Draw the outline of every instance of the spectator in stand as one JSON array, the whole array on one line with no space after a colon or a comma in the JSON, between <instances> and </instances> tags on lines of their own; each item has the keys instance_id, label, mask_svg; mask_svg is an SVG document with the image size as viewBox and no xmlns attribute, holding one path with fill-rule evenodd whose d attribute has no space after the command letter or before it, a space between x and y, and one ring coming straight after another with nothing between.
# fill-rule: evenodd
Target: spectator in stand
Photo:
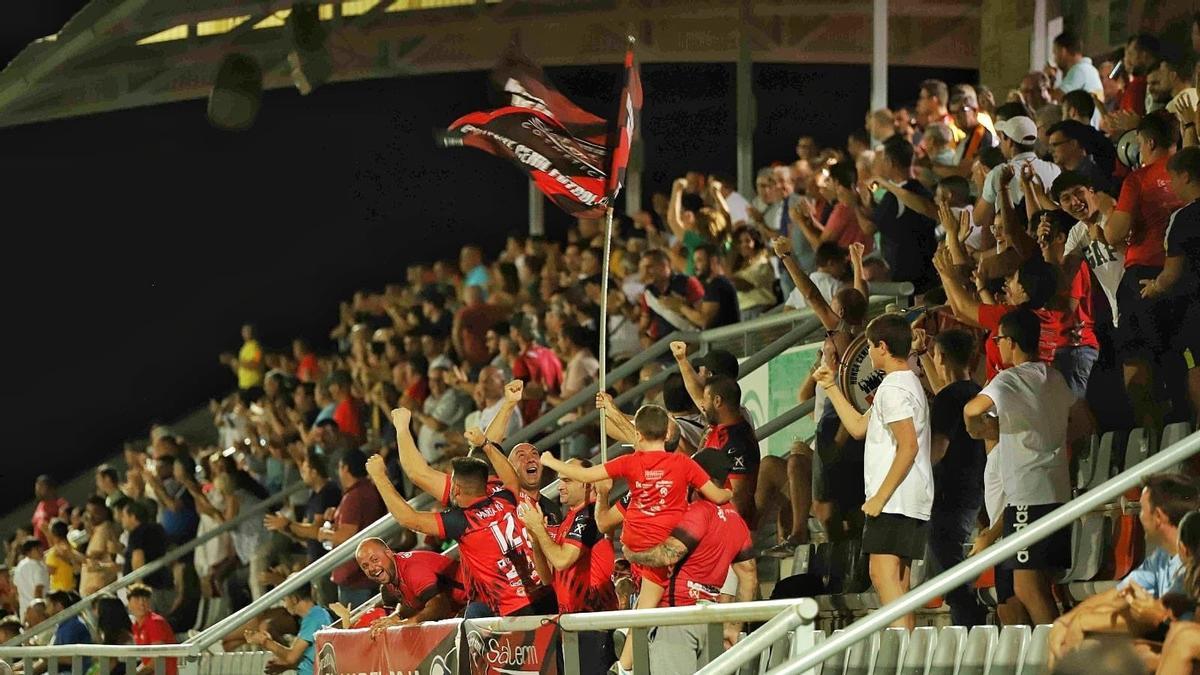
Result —
<instances>
[{"instance_id":1,"label":"spectator in stand","mask_svg":"<svg viewBox=\"0 0 1200 675\"><path fill-rule=\"evenodd\" d=\"M615 557L611 542L598 530L594 515L594 494L592 486L564 477L559 480L559 501L567 510L559 525L553 526L539 506L530 507L526 502L518 506L518 513L531 539L535 563L542 579L552 579L559 613L617 610L617 599L612 579ZM581 672L599 675L607 671L614 658L610 631L585 631L579 634ZM573 459L568 462L586 469L593 464L587 459Z\"/></svg>"},{"instance_id":2,"label":"spectator in stand","mask_svg":"<svg viewBox=\"0 0 1200 675\"><path fill-rule=\"evenodd\" d=\"M1036 111L1053 102L1053 98L1050 91L1054 80L1053 76L1048 77L1044 71L1033 71L1026 74L1021 80L1018 91L1018 103L1024 108L1023 115L1033 115ZM1013 96L1011 92L1008 99L1013 102Z\"/></svg>"},{"instance_id":3,"label":"spectator in stand","mask_svg":"<svg viewBox=\"0 0 1200 675\"><path fill-rule=\"evenodd\" d=\"M54 518L65 519L69 518L70 505L68 501L57 496L57 486L53 478L46 473L37 477L35 481L35 498L37 502L31 520L33 536L37 537L44 545L48 545L47 527Z\"/></svg>"},{"instance_id":4,"label":"spectator in stand","mask_svg":"<svg viewBox=\"0 0 1200 675\"><path fill-rule=\"evenodd\" d=\"M22 634L22 621L17 615L8 615L0 618L0 642L7 642Z\"/></svg>"},{"instance_id":5,"label":"spectator in stand","mask_svg":"<svg viewBox=\"0 0 1200 675\"><path fill-rule=\"evenodd\" d=\"M1123 65L1129 76L1118 104L1118 110L1143 115L1148 111L1147 104L1149 98L1147 94L1148 85L1147 78L1148 74L1157 68L1160 60L1161 45L1157 37L1144 33L1132 36L1127 42L1124 51Z\"/></svg>"},{"instance_id":6,"label":"spectator in stand","mask_svg":"<svg viewBox=\"0 0 1200 675\"><path fill-rule=\"evenodd\" d=\"M84 558L82 554L75 550L67 538L69 526L66 522L57 519L51 522L50 531L50 546L44 554L43 558L50 577L50 584L47 591L68 591L75 592L77 588L77 574L81 571Z\"/></svg>"},{"instance_id":7,"label":"spectator in stand","mask_svg":"<svg viewBox=\"0 0 1200 675\"><path fill-rule=\"evenodd\" d=\"M176 644L175 634L170 625L164 617L153 610L152 605L153 589L143 584L135 583L128 588L127 593L129 614L133 617L132 630L134 644L141 646ZM137 670L137 675L151 675L155 672L154 659L143 658ZM165 672L169 675L176 675L178 671L178 660L174 658L165 659Z\"/></svg>"},{"instance_id":8,"label":"spectator in stand","mask_svg":"<svg viewBox=\"0 0 1200 675\"><path fill-rule=\"evenodd\" d=\"M117 510L123 528L128 534L125 551L123 574L127 575L134 571L163 557L167 549L166 535L161 525L150 520L145 509L140 503L133 501L127 501L118 504ZM156 571L142 580L155 590L155 607L164 611L170 606L172 593L170 572L164 568Z\"/></svg>"},{"instance_id":9,"label":"spectator in stand","mask_svg":"<svg viewBox=\"0 0 1200 675\"><path fill-rule=\"evenodd\" d=\"M913 145L902 139L893 139L883 145L882 154L876 156L877 174L870 182L887 192L877 204L872 203L869 195L859 195L859 200L846 188L839 186L839 200L856 205L858 223L868 236L880 235L882 257L890 269L893 280L913 282L916 294L923 294L936 279L929 261L936 247L935 222L923 213L933 213L932 196L921 183L911 178L913 155Z\"/></svg>"},{"instance_id":10,"label":"spectator in stand","mask_svg":"<svg viewBox=\"0 0 1200 675\"><path fill-rule=\"evenodd\" d=\"M477 427L486 429L496 417L504 402L504 388L505 382L503 370L493 365L488 365L480 370L476 390L476 402L479 411L469 414L464 424L465 428ZM514 410L504 431L504 437L512 436L525 426L519 408Z\"/></svg>"},{"instance_id":11,"label":"spectator in stand","mask_svg":"<svg viewBox=\"0 0 1200 675\"><path fill-rule=\"evenodd\" d=\"M155 457L154 471L148 471L144 475L160 506L158 513L158 521L168 537L168 545L172 547L189 541L195 537L199 522L199 516L192 496L182 484L174 479L175 456L163 453Z\"/></svg>"},{"instance_id":12,"label":"spectator in stand","mask_svg":"<svg viewBox=\"0 0 1200 675\"><path fill-rule=\"evenodd\" d=\"M39 539L31 537L24 540L19 547L23 557L14 568L12 575L13 584L16 588L18 597L18 613L24 615L30 604L36 599L44 598L46 594L50 592L50 582L48 569L44 561L44 546Z\"/></svg>"},{"instance_id":13,"label":"spectator in stand","mask_svg":"<svg viewBox=\"0 0 1200 675\"><path fill-rule=\"evenodd\" d=\"M711 181L705 187L701 186L703 178L700 174L688 175L694 179L691 183L688 178L679 178L673 183L670 203L667 215L667 223L675 240L673 249L680 257L683 267L689 275L694 273L692 254L696 247L703 243L715 243L723 247L729 237L730 225L728 207L725 202L719 184Z\"/></svg>"},{"instance_id":14,"label":"spectator in stand","mask_svg":"<svg viewBox=\"0 0 1200 675\"><path fill-rule=\"evenodd\" d=\"M883 605L908 592L910 561L924 558L934 493L930 451L929 405L919 379L907 366L912 344L912 330L906 319L898 314L885 314L874 319L866 328L871 366L887 373L876 390L872 404L866 413L859 413L838 388L834 372L824 364L813 375L826 394L850 436L865 439L864 478L867 499L861 510L867 517L863 530L863 552L869 555L870 577ZM896 621L893 625L913 629L914 617L910 614Z\"/></svg>"},{"instance_id":15,"label":"spectator in stand","mask_svg":"<svg viewBox=\"0 0 1200 675\"><path fill-rule=\"evenodd\" d=\"M315 383L320 377L320 366L316 355L307 341L302 338L293 339L292 348L293 356L297 362L297 367L294 374L298 381L304 383Z\"/></svg>"},{"instance_id":16,"label":"spectator in stand","mask_svg":"<svg viewBox=\"0 0 1200 675\"><path fill-rule=\"evenodd\" d=\"M1118 324L1114 336L1117 352L1122 360L1126 389L1134 409L1136 424L1150 430L1162 427L1162 406L1156 402L1154 368L1167 350L1166 340L1175 333L1172 302L1162 297L1142 297L1141 281L1156 279L1162 270L1165 259L1165 234L1171 213L1184 205L1171 188L1167 164L1174 151L1176 136L1171 119L1160 114L1151 114L1142 119L1137 128L1142 165L1125 179L1116 206L1102 228L1105 241L1118 245L1125 243L1125 271L1117 291ZM1177 374L1161 372L1169 377Z\"/></svg>"},{"instance_id":17,"label":"spectator in stand","mask_svg":"<svg viewBox=\"0 0 1200 675\"><path fill-rule=\"evenodd\" d=\"M955 162L953 166L942 169L934 168L935 173L942 177L953 175L965 177L969 176L971 168L980 150L986 147L992 147L997 143L992 131L980 118L981 114L975 90L967 85L956 85L952 91L948 110L953 116L955 126L964 132L964 138L955 146Z\"/></svg>"},{"instance_id":18,"label":"spectator in stand","mask_svg":"<svg viewBox=\"0 0 1200 675\"><path fill-rule=\"evenodd\" d=\"M648 297L653 297L657 303L660 298L674 295L680 298L683 303L695 309L703 299L704 288L701 282L694 277L672 272L669 255L660 249L650 249L641 256L641 277L646 286L641 302L642 317L640 326L644 341L647 345L675 330L678 327L651 308Z\"/></svg>"},{"instance_id":19,"label":"spectator in stand","mask_svg":"<svg viewBox=\"0 0 1200 675\"><path fill-rule=\"evenodd\" d=\"M796 209L798 218L796 222L807 242L814 252L814 263L819 267L816 254L822 244L834 243L846 249L855 242L864 243L869 253L874 247L874 240L870 237L858 226L853 205L843 203L839 198L839 186L853 191L858 180L854 162L841 162L832 164L816 179L821 198L827 204L832 204L832 208L822 224L815 211L805 208Z\"/></svg>"},{"instance_id":20,"label":"spectator in stand","mask_svg":"<svg viewBox=\"0 0 1200 675\"><path fill-rule=\"evenodd\" d=\"M1093 188L1086 177L1070 172L1065 172L1054 181L1051 190L1051 196L1065 211L1078 221L1069 233L1064 252L1064 271L1069 278L1073 270L1085 262L1104 292L1110 312L1111 324L1104 326L1097 323L1097 328L1107 337L1119 317L1116 295L1124 272L1123 252L1105 242L1101 225L1115 207L1115 200L1110 196Z\"/></svg>"},{"instance_id":21,"label":"spectator in stand","mask_svg":"<svg viewBox=\"0 0 1200 675\"><path fill-rule=\"evenodd\" d=\"M428 621L437 621L455 616L467 604L467 595L463 584L458 561L436 552L421 550L406 552L395 552L380 538L369 538L360 543L356 550L356 560L364 574L379 585L384 607L395 607L393 613L375 620L370 626L373 636L392 626L413 625Z\"/></svg>"},{"instance_id":22,"label":"spectator in stand","mask_svg":"<svg viewBox=\"0 0 1200 675\"><path fill-rule=\"evenodd\" d=\"M704 329L720 327L737 323L743 316L740 310L739 299L742 294L735 289L736 283L726 276L724 261L716 245L705 243L697 247L693 253L693 260L697 279L703 284L704 294L698 307L694 308L677 299L664 299L664 303L684 316L699 328ZM752 231L739 226L738 230ZM772 270L771 275L773 280L774 274Z\"/></svg>"},{"instance_id":23,"label":"spectator in stand","mask_svg":"<svg viewBox=\"0 0 1200 675\"><path fill-rule=\"evenodd\" d=\"M1158 632L1159 624L1144 625L1137 621L1132 613L1134 602L1143 593L1160 600L1179 585L1183 565L1178 549L1180 523L1186 515L1200 507L1200 488L1194 478L1181 474L1160 474L1148 477L1140 495L1139 520L1145 533L1147 542L1153 549L1134 570L1113 589L1090 596L1054 622L1049 637L1051 664L1078 648L1088 634L1122 634L1141 637Z\"/></svg>"},{"instance_id":24,"label":"spectator in stand","mask_svg":"<svg viewBox=\"0 0 1200 675\"><path fill-rule=\"evenodd\" d=\"M339 505L342 495L339 487L331 478L325 457L309 449L300 468L301 478L311 493L302 512L296 514L295 520L277 512L264 516L264 527L270 531L279 532L304 544L310 565L327 552L318 538L318 533L324 523L324 514ZM329 604L336 600L336 591L331 592L323 582L314 588L323 604Z\"/></svg>"},{"instance_id":25,"label":"spectator in stand","mask_svg":"<svg viewBox=\"0 0 1200 675\"><path fill-rule=\"evenodd\" d=\"M590 347L598 341L596 335L585 327L574 325L567 325L562 328L557 351L566 361L562 383L559 396L550 396L548 400L550 405L557 406L594 383L598 376L600 365Z\"/></svg>"},{"instance_id":26,"label":"spectator in stand","mask_svg":"<svg viewBox=\"0 0 1200 675\"><path fill-rule=\"evenodd\" d=\"M1020 189L1020 176L1025 165L1029 165L1042 185L1050 185L1061 172L1060 168L1052 163L1038 158L1034 152L1034 146L1038 138L1038 128L1031 118L1023 116L1016 116L996 123L996 128L1000 138L1000 148L1007 162L989 170L980 197L973 212L973 218L986 234L990 230L1003 204L997 204L1003 187L1007 187L1011 205L1015 206L1024 199ZM1005 182L1002 177L1010 173L1012 177ZM985 237L985 243L990 244L989 237Z\"/></svg>"},{"instance_id":27,"label":"spectator in stand","mask_svg":"<svg viewBox=\"0 0 1200 675\"><path fill-rule=\"evenodd\" d=\"M730 255L731 282L736 290L737 304L741 320L745 321L756 317L772 307L777 303L774 287L776 280L775 272L770 263L767 251L758 232L751 227L741 226L735 230L732 239L733 246ZM803 203L798 203L792 213L792 223L797 222L800 212L808 208Z\"/></svg>"},{"instance_id":28,"label":"spectator in stand","mask_svg":"<svg viewBox=\"0 0 1200 675\"><path fill-rule=\"evenodd\" d=\"M482 251L478 246L468 245L461 248L458 268L463 275L463 283L464 287L475 286L482 288L486 295L486 290L489 278L487 269L484 264Z\"/></svg>"},{"instance_id":29,"label":"spectator in stand","mask_svg":"<svg viewBox=\"0 0 1200 675\"><path fill-rule=\"evenodd\" d=\"M333 618L326 609L313 601L311 585L302 584L284 597L284 605L288 612L300 620L300 629L290 645L286 647L275 640L264 630L247 630L244 637L248 643L271 652L272 658L267 668L277 668L280 672L294 668L298 675L313 675L315 658L315 634L333 623Z\"/></svg>"},{"instance_id":30,"label":"spectator in stand","mask_svg":"<svg viewBox=\"0 0 1200 675\"><path fill-rule=\"evenodd\" d=\"M333 418L340 432L346 435L356 444L362 443L365 439L364 429L362 421L362 402L353 395L352 388L353 380L349 372L342 370L334 372L326 382L331 396L336 403Z\"/></svg>"},{"instance_id":31,"label":"spectator in stand","mask_svg":"<svg viewBox=\"0 0 1200 675\"><path fill-rule=\"evenodd\" d=\"M1086 401L1076 399L1060 373L1038 358L1042 327L1040 318L1029 308L1019 308L1003 316L993 340L999 348L1004 369L964 409L964 419L972 438L998 440L995 452L1000 452L1002 479L1007 502L1003 520L1004 535L1011 535L1071 499L1067 444L1091 430ZM997 593L1002 603L1015 596L1036 624L1051 623L1059 613L1051 591L1054 571L1070 566L1070 530L1064 529L1023 551L997 572ZM994 408L996 417L988 414Z\"/></svg>"},{"instance_id":32,"label":"spectator in stand","mask_svg":"<svg viewBox=\"0 0 1200 675\"><path fill-rule=\"evenodd\" d=\"M455 351L474 369L484 366L489 360L486 338L487 331L500 320L501 314L497 307L485 301L484 289L468 285L463 290L464 304L454 316L451 334Z\"/></svg>"},{"instance_id":33,"label":"spectator in stand","mask_svg":"<svg viewBox=\"0 0 1200 675\"><path fill-rule=\"evenodd\" d=\"M951 128L952 132L951 147L965 136L964 132L955 125L954 118L949 112L947 106L950 100L949 88L944 81L933 79L928 79L920 83L916 107L917 122L920 127L927 128L932 124L939 123L944 124Z\"/></svg>"},{"instance_id":34,"label":"spectator in stand","mask_svg":"<svg viewBox=\"0 0 1200 675\"><path fill-rule=\"evenodd\" d=\"M834 298L839 292L848 287L846 280L851 268L847 250L832 242L824 242L817 247L816 268L808 277L827 303L832 303ZM784 307L799 310L809 307L799 285L787 298Z\"/></svg>"},{"instance_id":35,"label":"spectator in stand","mask_svg":"<svg viewBox=\"0 0 1200 675\"><path fill-rule=\"evenodd\" d=\"M869 132L864 128L856 128L847 136L846 150L852 162L856 158L862 153L871 149L871 140Z\"/></svg>"},{"instance_id":36,"label":"spectator in stand","mask_svg":"<svg viewBox=\"0 0 1200 675\"><path fill-rule=\"evenodd\" d=\"M983 506L985 454L984 444L967 433L962 413L965 405L982 390L970 377L970 363L978 348L971 333L960 329L950 329L928 339L922 329L914 331L914 351L918 355L934 396L930 404L931 458L933 467L934 499L930 521L927 576L931 577L956 565L964 559L963 547L973 532L979 510ZM987 612L979 603L972 585L968 583L946 594L946 602L950 605L953 624L963 626L983 625Z\"/></svg>"},{"instance_id":37,"label":"spectator in stand","mask_svg":"<svg viewBox=\"0 0 1200 675\"><path fill-rule=\"evenodd\" d=\"M93 639L90 631L80 616L76 615L59 622L55 629L53 643L56 646L93 644ZM46 599L47 612L52 617L64 611L81 600L73 591L63 591L50 592ZM71 672L71 659L67 657L59 657L55 663L41 662L35 664L31 672L45 672L55 675ZM85 671L90 667L91 658L84 656L82 666Z\"/></svg>"},{"instance_id":38,"label":"spectator in stand","mask_svg":"<svg viewBox=\"0 0 1200 675\"><path fill-rule=\"evenodd\" d=\"M1065 31L1054 38L1053 43L1054 64L1045 66L1045 74L1053 81L1057 81L1057 85L1049 91L1055 101L1061 101L1063 94L1071 91L1082 90L1098 98L1103 98L1103 88L1098 70L1092 65L1092 60L1082 54L1082 40L1073 32Z\"/></svg>"},{"instance_id":39,"label":"spectator in stand","mask_svg":"<svg viewBox=\"0 0 1200 675\"><path fill-rule=\"evenodd\" d=\"M1186 204L1172 214L1165 236L1166 255L1163 268L1155 279L1141 281L1143 297L1174 298L1175 309L1182 317L1179 324L1180 331L1173 347L1175 362L1181 356L1187 372L1187 385L1194 418L1200 421L1200 205L1197 201L1200 197L1200 148L1190 147L1179 151L1167 164L1174 194Z\"/></svg>"},{"instance_id":40,"label":"spectator in stand","mask_svg":"<svg viewBox=\"0 0 1200 675\"><path fill-rule=\"evenodd\" d=\"M86 556L80 580L80 593L86 597L116 579L117 572L112 565L117 555L124 551L119 539L119 529L115 522L112 510L107 506L103 497L94 494L88 501L85 507L85 521L89 530L89 537L85 552Z\"/></svg>"},{"instance_id":41,"label":"spectator in stand","mask_svg":"<svg viewBox=\"0 0 1200 675\"><path fill-rule=\"evenodd\" d=\"M1095 98L1083 90L1077 90L1065 94L1062 100L1062 116L1064 121L1074 121L1089 126L1097 108Z\"/></svg>"},{"instance_id":42,"label":"spectator in stand","mask_svg":"<svg viewBox=\"0 0 1200 675\"><path fill-rule=\"evenodd\" d=\"M510 336L517 349L517 354L511 366L513 377L524 382L524 400L520 406L522 417L527 424L537 419L542 413L543 405L547 396L559 393L563 377L562 363L553 351L539 342L535 335L532 317L523 317L513 322L510 328Z\"/></svg>"},{"instance_id":43,"label":"spectator in stand","mask_svg":"<svg viewBox=\"0 0 1200 675\"><path fill-rule=\"evenodd\" d=\"M95 606L96 623L99 640L99 644L108 645L134 645L133 629L128 610L123 602L115 596L106 594L97 599ZM112 668L107 675L114 675L118 673L124 673L124 664Z\"/></svg>"},{"instance_id":44,"label":"spectator in stand","mask_svg":"<svg viewBox=\"0 0 1200 675\"><path fill-rule=\"evenodd\" d=\"M236 357L227 353L221 354L220 361L223 365L229 366L236 376L239 390L254 394L261 391L265 371L264 366L264 353L257 339L255 326L246 323L241 329L241 335L243 343Z\"/></svg>"},{"instance_id":45,"label":"spectator in stand","mask_svg":"<svg viewBox=\"0 0 1200 675\"><path fill-rule=\"evenodd\" d=\"M444 358L431 365L429 372L430 395L425 400L422 411L415 411L413 416L420 425L418 433L418 446L428 462L437 462L443 459L447 444L447 433L462 433L464 420L474 404L469 395L447 383L447 377L450 372L449 364Z\"/></svg>"},{"instance_id":46,"label":"spectator in stand","mask_svg":"<svg viewBox=\"0 0 1200 675\"><path fill-rule=\"evenodd\" d=\"M222 455L214 464L213 490L208 494L203 493L195 482L186 480L187 476L180 475L200 511L222 522L230 522L257 503L268 496L267 492L249 473L238 467L234 457ZM246 519L231 534L233 555L222 564L223 582L223 593L235 608L242 608L265 591L261 573L266 570L266 559L257 553L259 545L267 535L261 520Z\"/></svg>"},{"instance_id":47,"label":"spectator in stand","mask_svg":"<svg viewBox=\"0 0 1200 675\"><path fill-rule=\"evenodd\" d=\"M1081 174L1097 189L1107 193L1113 192L1111 177L1111 167L1107 170L1100 168L1090 156L1085 145L1095 132L1093 128L1077 121L1068 119L1051 126L1048 131L1048 141L1054 162L1060 169Z\"/></svg>"},{"instance_id":48,"label":"spectator in stand","mask_svg":"<svg viewBox=\"0 0 1200 675\"><path fill-rule=\"evenodd\" d=\"M1147 606L1151 608L1145 623L1153 625L1157 621L1160 628L1165 621L1168 627L1167 636L1163 644L1157 672L1167 675L1187 675L1200 655L1200 624L1195 621L1194 605L1188 604L1181 608L1176 602L1166 603L1159 601L1137 602L1139 608ZM1200 588L1196 587L1200 579L1200 560L1193 551L1200 552L1200 513L1194 511L1184 516L1179 525L1178 554L1184 564L1181 574L1172 590L1172 594L1180 593L1191 602L1200 595ZM1135 591L1131 593L1136 601L1140 601L1145 594ZM1170 600L1177 601L1180 595L1176 595Z\"/></svg>"},{"instance_id":49,"label":"spectator in stand","mask_svg":"<svg viewBox=\"0 0 1200 675\"><path fill-rule=\"evenodd\" d=\"M1147 92L1154 104L1154 109L1163 109L1180 119L1180 124L1194 123L1195 119L1194 113L1197 103L1197 93L1192 83L1195 66L1194 56L1188 53L1178 52L1167 55L1147 77Z\"/></svg>"},{"instance_id":50,"label":"spectator in stand","mask_svg":"<svg viewBox=\"0 0 1200 675\"><path fill-rule=\"evenodd\" d=\"M367 458L360 450L350 449L342 453L338 463L338 477L342 490L342 497L330 523L320 529L317 540L328 543L330 547L336 547L386 514L387 510L379 493L368 478L366 466ZM364 603L374 594L374 585L362 572L355 561L351 560L335 568L331 575L332 582L337 586L338 600L348 607L356 607ZM377 456L381 463L384 459Z\"/></svg>"},{"instance_id":51,"label":"spectator in stand","mask_svg":"<svg viewBox=\"0 0 1200 675\"><path fill-rule=\"evenodd\" d=\"M1066 285L1066 296L1057 300L1064 303L1058 345L1055 350L1053 364L1065 378L1076 398L1085 398L1088 380L1099 355L1100 344L1095 331L1092 306L1091 274L1086 265L1080 264L1071 275L1068 271L1065 252L1069 233L1074 226L1071 216L1063 211L1055 210L1042 213L1037 226L1037 235L1043 259L1059 271L1060 285Z\"/></svg>"},{"instance_id":52,"label":"spectator in stand","mask_svg":"<svg viewBox=\"0 0 1200 675\"><path fill-rule=\"evenodd\" d=\"M117 501L125 496L120 489L120 482L119 473L114 467L104 464L97 468L95 476L95 485L97 493L104 498L106 506L111 509Z\"/></svg>"}]
</instances>

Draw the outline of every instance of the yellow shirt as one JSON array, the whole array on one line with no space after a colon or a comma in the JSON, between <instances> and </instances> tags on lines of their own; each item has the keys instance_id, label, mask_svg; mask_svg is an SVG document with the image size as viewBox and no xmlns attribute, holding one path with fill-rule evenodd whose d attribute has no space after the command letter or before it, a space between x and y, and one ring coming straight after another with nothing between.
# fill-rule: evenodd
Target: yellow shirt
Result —
<instances>
[{"instance_id":1,"label":"yellow shirt","mask_svg":"<svg viewBox=\"0 0 1200 675\"><path fill-rule=\"evenodd\" d=\"M44 560L49 570L50 584L50 591L76 590L76 581L74 571L70 563L60 558L55 550L51 549L45 553Z\"/></svg>"},{"instance_id":2,"label":"yellow shirt","mask_svg":"<svg viewBox=\"0 0 1200 675\"><path fill-rule=\"evenodd\" d=\"M261 385L263 378L261 367L262 351L256 340L247 340L238 352L239 364L250 362L255 363L257 367L247 368L240 365L237 370L237 376L239 389L247 389Z\"/></svg>"}]
</instances>

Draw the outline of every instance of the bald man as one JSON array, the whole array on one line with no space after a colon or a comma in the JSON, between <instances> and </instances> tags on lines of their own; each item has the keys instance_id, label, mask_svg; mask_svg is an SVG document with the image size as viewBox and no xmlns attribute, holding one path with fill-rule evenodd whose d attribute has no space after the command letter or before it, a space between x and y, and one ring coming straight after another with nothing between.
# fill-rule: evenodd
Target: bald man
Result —
<instances>
[{"instance_id":1,"label":"bald man","mask_svg":"<svg viewBox=\"0 0 1200 675\"><path fill-rule=\"evenodd\" d=\"M410 625L453 617L458 614L467 603L467 595L462 580L458 561L431 551L394 552L381 538L369 538L360 543L356 550L356 560L365 576L379 584L384 606L396 608L392 614L378 619L371 624L372 637L391 626Z\"/></svg>"}]
</instances>

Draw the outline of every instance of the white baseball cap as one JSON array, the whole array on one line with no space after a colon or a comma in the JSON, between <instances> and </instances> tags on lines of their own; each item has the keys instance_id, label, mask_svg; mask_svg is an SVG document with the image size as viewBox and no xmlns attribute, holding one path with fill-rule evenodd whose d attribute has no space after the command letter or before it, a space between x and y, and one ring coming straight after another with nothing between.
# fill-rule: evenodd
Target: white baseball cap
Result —
<instances>
[{"instance_id":1,"label":"white baseball cap","mask_svg":"<svg viewBox=\"0 0 1200 675\"><path fill-rule=\"evenodd\" d=\"M998 132L1004 135L1014 142L1023 145L1031 145L1037 140L1038 132L1037 126L1033 120L1026 116L1018 116L996 123L995 127Z\"/></svg>"}]
</instances>

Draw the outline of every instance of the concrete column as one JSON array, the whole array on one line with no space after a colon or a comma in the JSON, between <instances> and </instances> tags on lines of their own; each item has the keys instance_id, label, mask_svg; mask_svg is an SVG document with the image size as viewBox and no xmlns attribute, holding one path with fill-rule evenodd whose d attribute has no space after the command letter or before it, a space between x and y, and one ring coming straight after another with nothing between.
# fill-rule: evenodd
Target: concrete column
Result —
<instances>
[{"instance_id":1,"label":"concrete column","mask_svg":"<svg viewBox=\"0 0 1200 675\"><path fill-rule=\"evenodd\" d=\"M1029 72L1041 70L1045 67L1047 59L1047 11L1046 0L1034 0L1032 34L1030 42L1030 59Z\"/></svg>"},{"instance_id":2,"label":"concrete column","mask_svg":"<svg viewBox=\"0 0 1200 675\"><path fill-rule=\"evenodd\" d=\"M755 126L756 109L752 83L752 59L750 39L744 30L740 30L738 36L739 49L735 75L736 113L736 149L737 191L743 195L754 195L753 134ZM748 20L749 14L748 2L743 0L740 13L742 25Z\"/></svg>"},{"instance_id":3,"label":"concrete column","mask_svg":"<svg viewBox=\"0 0 1200 675\"><path fill-rule=\"evenodd\" d=\"M871 79L871 109L875 110L887 107L888 99L888 0L873 0L873 14L872 27L873 33Z\"/></svg>"}]
</instances>

